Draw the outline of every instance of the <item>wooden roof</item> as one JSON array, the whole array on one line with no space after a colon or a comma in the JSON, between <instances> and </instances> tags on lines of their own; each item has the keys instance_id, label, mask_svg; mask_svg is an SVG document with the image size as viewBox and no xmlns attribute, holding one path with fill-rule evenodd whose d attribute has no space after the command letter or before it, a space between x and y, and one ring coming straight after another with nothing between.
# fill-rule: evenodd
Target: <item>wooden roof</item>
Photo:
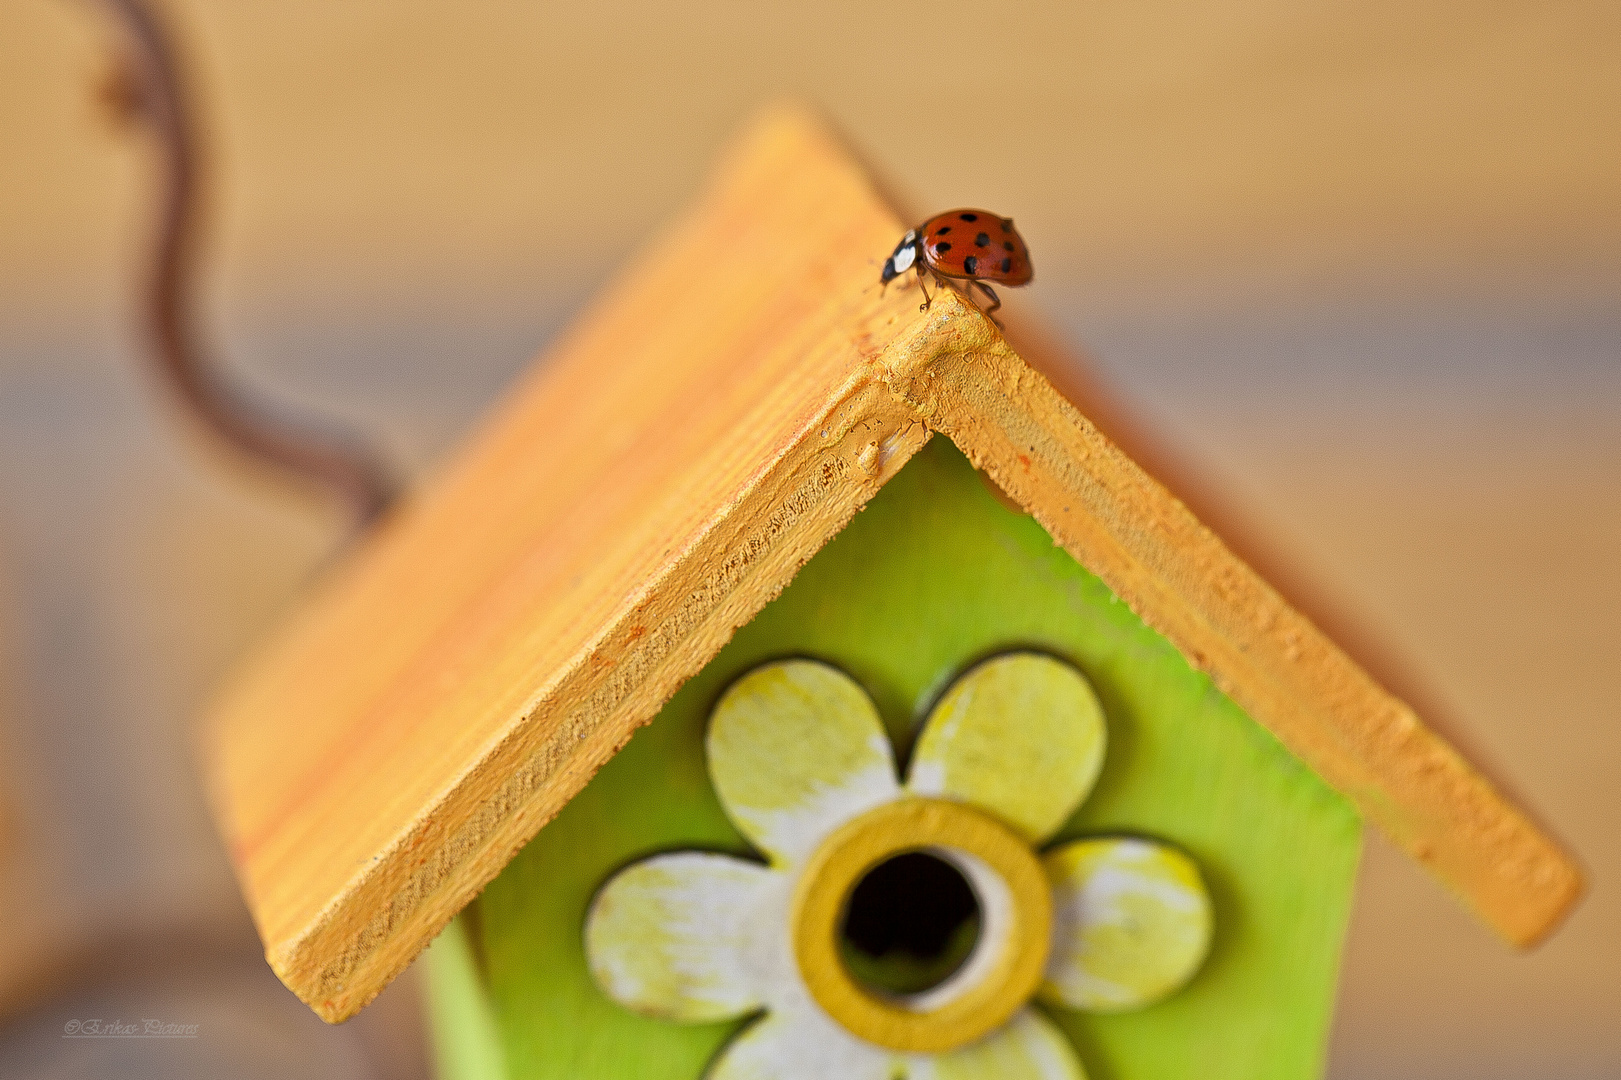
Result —
<instances>
[{"instance_id":1,"label":"wooden roof","mask_svg":"<svg viewBox=\"0 0 1621 1080\"><path fill-rule=\"evenodd\" d=\"M1554 926L1582 889L1575 864L1450 748L1294 609L1019 357L989 321L948 289L922 314L915 290L877 288L877 266L905 228L834 139L804 114L782 110L763 117L725 160L709 190L560 341L426 490L398 510L224 690L205 724L203 752L215 811L275 972L325 1019L343 1020L372 999L665 702L825 544L934 432L950 438L1068 551L1404 849L1436 873L1509 941L1530 944Z\"/></svg>"}]
</instances>

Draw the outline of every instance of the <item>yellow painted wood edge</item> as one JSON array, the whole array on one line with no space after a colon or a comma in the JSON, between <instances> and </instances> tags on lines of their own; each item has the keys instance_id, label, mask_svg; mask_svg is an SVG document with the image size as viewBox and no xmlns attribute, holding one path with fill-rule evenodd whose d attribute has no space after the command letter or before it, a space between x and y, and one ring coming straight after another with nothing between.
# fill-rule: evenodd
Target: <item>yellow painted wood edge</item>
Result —
<instances>
[{"instance_id":1,"label":"yellow painted wood edge","mask_svg":"<svg viewBox=\"0 0 1621 1080\"><path fill-rule=\"evenodd\" d=\"M742 498L657 577L623 603L601 637L539 691L519 722L469 771L447 782L443 796L354 877L301 932L267 944L266 958L279 978L327 1022L341 1022L368 1004L585 784L672 695L716 654L738 627L750 621L930 437L907 406L863 372L854 376L794 446L762 472Z\"/></svg>"},{"instance_id":2,"label":"yellow painted wood edge","mask_svg":"<svg viewBox=\"0 0 1621 1080\"><path fill-rule=\"evenodd\" d=\"M966 302L947 289L932 314L885 351L884 379L930 429L946 435L1081 563L1323 779L1353 801L1371 822L1460 896L1497 933L1519 947L1531 947L1555 929L1584 891L1580 867L1569 853L1527 819L1458 754L1289 605L1169 493L1119 450L1014 351L989 322L962 310Z\"/></svg>"}]
</instances>

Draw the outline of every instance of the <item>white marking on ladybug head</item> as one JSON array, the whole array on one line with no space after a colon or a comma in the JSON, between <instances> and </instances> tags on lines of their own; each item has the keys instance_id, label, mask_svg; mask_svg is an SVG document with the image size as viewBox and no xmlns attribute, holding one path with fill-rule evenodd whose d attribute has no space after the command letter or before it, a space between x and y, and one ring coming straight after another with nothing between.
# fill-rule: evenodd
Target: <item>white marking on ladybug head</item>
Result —
<instances>
[{"instance_id":1,"label":"white marking on ladybug head","mask_svg":"<svg viewBox=\"0 0 1621 1080\"><path fill-rule=\"evenodd\" d=\"M917 235L915 231L908 231L888 260L886 271L890 277L903 273L913 265L916 257L916 243Z\"/></svg>"},{"instance_id":2,"label":"white marking on ladybug head","mask_svg":"<svg viewBox=\"0 0 1621 1080\"><path fill-rule=\"evenodd\" d=\"M917 246L918 236L916 230L909 230L902 239L890 257L886 259L882 269L881 283L885 284L914 265L917 254Z\"/></svg>"}]
</instances>

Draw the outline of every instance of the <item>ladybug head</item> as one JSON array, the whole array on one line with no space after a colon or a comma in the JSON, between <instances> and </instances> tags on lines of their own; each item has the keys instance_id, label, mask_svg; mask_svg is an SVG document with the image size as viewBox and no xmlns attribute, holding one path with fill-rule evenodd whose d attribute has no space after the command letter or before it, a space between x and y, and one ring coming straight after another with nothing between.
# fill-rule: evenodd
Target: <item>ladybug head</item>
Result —
<instances>
[{"instance_id":1,"label":"ladybug head","mask_svg":"<svg viewBox=\"0 0 1621 1080\"><path fill-rule=\"evenodd\" d=\"M892 254L886 260L882 269L881 284L885 284L912 267L917 256L918 235L916 230L909 230L902 239Z\"/></svg>"}]
</instances>

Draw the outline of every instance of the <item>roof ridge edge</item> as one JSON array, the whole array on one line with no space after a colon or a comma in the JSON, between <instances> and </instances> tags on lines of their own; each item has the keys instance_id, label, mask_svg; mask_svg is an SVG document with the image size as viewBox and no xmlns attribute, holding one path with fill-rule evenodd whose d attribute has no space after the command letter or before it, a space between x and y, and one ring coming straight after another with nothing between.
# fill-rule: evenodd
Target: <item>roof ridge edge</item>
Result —
<instances>
[{"instance_id":1,"label":"roof ridge edge","mask_svg":"<svg viewBox=\"0 0 1621 1080\"><path fill-rule=\"evenodd\" d=\"M945 435L1063 547L1297 757L1345 796L1390 839L1442 881L1503 938L1520 947L1534 946L1560 924L1585 891L1581 872L1572 856L1499 793L1482 775L1234 554L1175 497L1124 454L1012 348L987 318L966 318L952 307L969 304L947 289L944 310L895 342L880 359L880 379L932 429Z\"/></svg>"}]
</instances>

